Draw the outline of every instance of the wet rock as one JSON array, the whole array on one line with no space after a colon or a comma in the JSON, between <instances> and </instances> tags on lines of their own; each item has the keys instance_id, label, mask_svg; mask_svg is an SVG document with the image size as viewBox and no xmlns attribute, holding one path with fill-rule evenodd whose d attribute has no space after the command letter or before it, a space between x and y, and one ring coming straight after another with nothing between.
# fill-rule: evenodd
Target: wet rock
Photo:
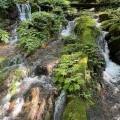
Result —
<instances>
[{"instance_id":1,"label":"wet rock","mask_svg":"<svg viewBox=\"0 0 120 120\"><path fill-rule=\"evenodd\" d=\"M42 65L38 65L35 70L35 75L39 76L40 75L48 75L49 74L46 66L45 66L41 64Z\"/></svg>"},{"instance_id":2,"label":"wet rock","mask_svg":"<svg viewBox=\"0 0 120 120\"><path fill-rule=\"evenodd\" d=\"M34 87L36 88L32 88L26 96L25 99L25 103L20 114L17 116L16 120L22 120L20 119L25 120L50 120L52 118L54 102L54 96L55 92L53 90L51 91L46 89L42 89L38 87Z\"/></svg>"},{"instance_id":3,"label":"wet rock","mask_svg":"<svg viewBox=\"0 0 120 120\"><path fill-rule=\"evenodd\" d=\"M87 120L118 120L120 116L120 98L119 100L117 96L119 96L120 94L120 93L116 92L114 88L107 84L103 84L103 82L101 88L99 92L94 91L94 96L95 104L90 107L91 106L87 107Z\"/></svg>"},{"instance_id":4,"label":"wet rock","mask_svg":"<svg viewBox=\"0 0 120 120\"><path fill-rule=\"evenodd\" d=\"M119 64L120 64L120 53L119 55L120 51L120 38L117 39L116 37L116 40L114 40L108 43L108 46L110 50L110 56L113 61Z\"/></svg>"},{"instance_id":5,"label":"wet rock","mask_svg":"<svg viewBox=\"0 0 120 120\"><path fill-rule=\"evenodd\" d=\"M100 22L110 19L109 16L109 14L107 13L100 13L99 16L99 20Z\"/></svg>"},{"instance_id":6,"label":"wet rock","mask_svg":"<svg viewBox=\"0 0 120 120\"><path fill-rule=\"evenodd\" d=\"M16 19L18 16L18 12L16 8L14 11L9 14L11 15L9 15L11 19Z\"/></svg>"},{"instance_id":7,"label":"wet rock","mask_svg":"<svg viewBox=\"0 0 120 120\"><path fill-rule=\"evenodd\" d=\"M53 10L53 6L48 2L44 2L44 4L40 4L41 10L44 11L49 12L47 11L52 11Z\"/></svg>"}]
</instances>

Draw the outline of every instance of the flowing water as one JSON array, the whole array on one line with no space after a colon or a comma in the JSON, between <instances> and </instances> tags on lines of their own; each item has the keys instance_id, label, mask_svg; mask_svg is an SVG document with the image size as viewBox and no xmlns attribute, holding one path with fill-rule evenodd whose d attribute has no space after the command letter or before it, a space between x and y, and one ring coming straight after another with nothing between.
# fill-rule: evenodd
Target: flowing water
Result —
<instances>
[{"instance_id":1,"label":"flowing water","mask_svg":"<svg viewBox=\"0 0 120 120\"><path fill-rule=\"evenodd\" d=\"M74 21L69 21L67 26L61 31L61 35L65 37L69 36L72 30L74 25Z\"/></svg>"},{"instance_id":2,"label":"flowing water","mask_svg":"<svg viewBox=\"0 0 120 120\"><path fill-rule=\"evenodd\" d=\"M21 21L25 21L31 19L31 8L30 4L26 3L27 4L17 4L17 6L19 14L19 18Z\"/></svg>"},{"instance_id":3,"label":"flowing water","mask_svg":"<svg viewBox=\"0 0 120 120\"><path fill-rule=\"evenodd\" d=\"M55 106L54 111L53 120L61 120L62 119L62 115L65 105L67 95L66 92L62 91L61 91L60 95L58 97L55 102ZM61 32L61 35L64 37L68 37L72 31L74 25L74 21L69 21L67 27L66 25L66 29L65 27Z\"/></svg>"},{"instance_id":4,"label":"flowing water","mask_svg":"<svg viewBox=\"0 0 120 120\"><path fill-rule=\"evenodd\" d=\"M14 45L18 40L17 32L16 28L17 30L17 22L16 24L15 22L14 27L11 31L11 35L9 39L9 41L10 45Z\"/></svg>"},{"instance_id":5,"label":"flowing water","mask_svg":"<svg viewBox=\"0 0 120 120\"><path fill-rule=\"evenodd\" d=\"M20 21L25 21L31 19L31 6L28 4L17 4L18 11L19 13L19 17ZM17 43L18 39L17 33L16 28L17 30L17 21L14 25L13 29L11 31L11 35L9 39L10 46L11 45L15 45L13 44Z\"/></svg>"},{"instance_id":6,"label":"flowing water","mask_svg":"<svg viewBox=\"0 0 120 120\"><path fill-rule=\"evenodd\" d=\"M7 113L7 111L10 106L11 102L10 101L12 96L13 96L11 92L10 91L11 86L12 84L12 80L8 79L11 81L8 82L9 84L6 83L7 88L8 86L8 91L6 95L6 96L3 97L0 101L0 120L10 120L15 119L15 118L19 113L21 111L22 107L24 104L24 95L26 91L31 87L29 86L32 86L33 79L34 79L35 82L33 83L37 82L38 78L33 78L32 81L31 78L27 77L28 76L27 74L27 70L25 66L24 65L25 61L22 57L21 55L17 55L12 58L0 64L3 68L4 69L0 70L0 74L3 74L4 70L5 72L7 71L9 72L15 68L17 68L21 70L22 70L22 72L27 78L21 82L16 82L15 86L14 87L16 86L16 91L15 89L16 94L19 93L20 95L20 96L16 96L18 97L14 100L16 105L15 104L14 108L11 113L10 112L8 116ZM17 4L18 9L19 13L19 19L22 21L26 21L26 20L31 18L31 8L29 4ZM14 26L11 32L11 36L9 40L9 44L12 45L14 45L18 40L16 29L17 29L17 21L14 25ZM24 84L24 88L25 86L23 93L20 94L19 91L22 87L23 89L23 82ZM27 81L29 79L31 80L31 83L30 81L28 85ZM41 78L39 79L44 79L42 78ZM1 94L0 98L2 96Z\"/></svg>"},{"instance_id":7,"label":"flowing water","mask_svg":"<svg viewBox=\"0 0 120 120\"><path fill-rule=\"evenodd\" d=\"M119 81L120 81L120 66L113 62L112 61L111 59L110 61L109 50L108 45L106 40L105 39L105 35L108 33L106 31L102 31L100 35L97 40L98 45L101 52L105 60L106 68L105 66L105 71L103 71L103 78L109 83L115 83ZM96 26L99 28L100 28L101 23L99 23L97 22L98 20L99 19L94 19L96 22L97 24Z\"/></svg>"},{"instance_id":8,"label":"flowing water","mask_svg":"<svg viewBox=\"0 0 120 120\"><path fill-rule=\"evenodd\" d=\"M56 98L55 104L55 108L54 113L53 120L61 120L63 111L65 106L66 99L67 95L66 92L62 91L61 92L61 93L57 99Z\"/></svg>"}]
</instances>

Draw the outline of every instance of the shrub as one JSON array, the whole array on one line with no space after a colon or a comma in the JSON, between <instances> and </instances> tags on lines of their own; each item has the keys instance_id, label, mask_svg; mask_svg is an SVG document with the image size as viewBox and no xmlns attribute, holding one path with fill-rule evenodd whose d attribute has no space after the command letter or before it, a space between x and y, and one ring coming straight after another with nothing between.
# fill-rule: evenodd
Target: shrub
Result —
<instances>
[{"instance_id":1,"label":"shrub","mask_svg":"<svg viewBox=\"0 0 120 120\"><path fill-rule=\"evenodd\" d=\"M76 52L76 53L69 55L63 55L59 63L58 68L57 67L54 71L55 79L54 81L59 84L56 86L60 89L62 88L64 90L69 92L70 93L76 93L78 90L79 92L83 90L86 83L85 76L85 71L87 66L87 62L88 58L87 55L86 55L81 52Z\"/></svg>"},{"instance_id":2,"label":"shrub","mask_svg":"<svg viewBox=\"0 0 120 120\"><path fill-rule=\"evenodd\" d=\"M67 0L39 0L39 3L43 3L41 4L48 3L54 5L54 7L59 6L64 7L68 7L69 5L69 1Z\"/></svg>"},{"instance_id":3,"label":"shrub","mask_svg":"<svg viewBox=\"0 0 120 120\"><path fill-rule=\"evenodd\" d=\"M56 14L44 12L36 12L32 14L32 19L29 21L24 22L20 23L19 28L18 26L19 39L20 37L19 41L19 45L23 47L23 49L29 52L34 51L40 46L45 43L52 37L59 32L62 26L62 24L65 19L66 18L62 19L61 16L56 15Z\"/></svg>"},{"instance_id":4,"label":"shrub","mask_svg":"<svg viewBox=\"0 0 120 120\"><path fill-rule=\"evenodd\" d=\"M9 42L9 36L8 32L7 32L4 30L0 29L0 41L7 43Z\"/></svg>"}]
</instances>

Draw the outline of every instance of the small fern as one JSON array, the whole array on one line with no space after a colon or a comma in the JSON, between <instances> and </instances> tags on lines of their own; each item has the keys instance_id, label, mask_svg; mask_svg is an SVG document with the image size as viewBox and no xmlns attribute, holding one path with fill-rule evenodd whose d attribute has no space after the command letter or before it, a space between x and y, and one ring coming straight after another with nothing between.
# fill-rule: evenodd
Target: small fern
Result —
<instances>
[{"instance_id":1,"label":"small fern","mask_svg":"<svg viewBox=\"0 0 120 120\"><path fill-rule=\"evenodd\" d=\"M4 30L0 29L0 41L7 43L9 42L9 33Z\"/></svg>"}]
</instances>

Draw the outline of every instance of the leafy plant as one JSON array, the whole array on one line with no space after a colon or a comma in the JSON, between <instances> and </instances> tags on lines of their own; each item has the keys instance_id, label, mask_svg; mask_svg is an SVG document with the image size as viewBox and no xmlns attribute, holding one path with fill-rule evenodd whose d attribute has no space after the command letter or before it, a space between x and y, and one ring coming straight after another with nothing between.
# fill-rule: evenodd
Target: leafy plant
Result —
<instances>
[{"instance_id":1,"label":"leafy plant","mask_svg":"<svg viewBox=\"0 0 120 120\"><path fill-rule=\"evenodd\" d=\"M63 21L66 18L62 19L61 20L61 16L56 15L56 14L44 12L36 12L32 14L32 19L28 21L20 23L19 28L18 26L19 39L20 37L19 42L18 44L23 47L23 49L29 52L34 51L40 46L44 44L52 37L60 31Z\"/></svg>"},{"instance_id":2,"label":"leafy plant","mask_svg":"<svg viewBox=\"0 0 120 120\"><path fill-rule=\"evenodd\" d=\"M9 36L8 32L7 32L4 30L0 29L0 41L2 41L6 43L10 42L9 41Z\"/></svg>"},{"instance_id":3,"label":"leafy plant","mask_svg":"<svg viewBox=\"0 0 120 120\"><path fill-rule=\"evenodd\" d=\"M78 91L82 91L85 86L86 82L85 77L85 71L87 66L87 62L88 58L87 55L86 55L81 52L76 52L75 54L67 55L63 55L63 56L60 61L57 69L56 67L54 71L55 79L54 81L59 84L57 85L59 89L61 88L70 93L76 93Z\"/></svg>"}]
</instances>

